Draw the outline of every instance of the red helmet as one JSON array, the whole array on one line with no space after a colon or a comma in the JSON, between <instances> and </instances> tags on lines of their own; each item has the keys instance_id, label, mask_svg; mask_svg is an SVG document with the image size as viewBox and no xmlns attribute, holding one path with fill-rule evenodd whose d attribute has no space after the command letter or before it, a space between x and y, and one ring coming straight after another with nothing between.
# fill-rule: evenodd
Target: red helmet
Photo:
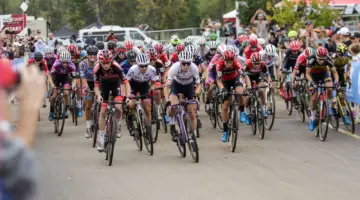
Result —
<instances>
[{"instance_id":1,"label":"red helmet","mask_svg":"<svg viewBox=\"0 0 360 200\"><path fill-rule=\"evenodd\" d=\"M292 51L296 51L300 50L301 46L300 42L298 41L293 41L290 43L290 47Z\"/></svg>"},{"instance_id":2,"label":"red helmet","mask_svg":"<svg viewBox=\"0 0 360 200\"><path fill-rule=\"evenodd\" d=\"M111 51L107 50L103 50L99 52L99 56L98 57L101 62L108 63L112 61L112 55Z\"/></svg>"},{"instance_id":3,"label":"red helmet","mask_svg":"<svg viewBox=\"0 0 360 200\"><path fill-rule=\"evenodd\" d=\"M253 38L255 37L251 38L250 37L249 44L251 47L257 47L258 46L258 42L257 38Z\"/></svg>"},{"instance_id":4,"label":"red helmet","mask_svg":"<svg viewBox=\"0 0 360 200\"><path fill-rule=\"evenodd\" d=\"M226 50L223 55L224 60L229 61L233 61L235 59L235 55L234 51L230 50Z\"/></svg>"},{"instance_id":5,"label":"red helmet","mask_svg":"<svg viewBox=\"0 0 360 200\"><path fill-rule=\"evenodd\" d=\"M185 48L186 47L182 44L180 44L176 46L176 50L179 52L182 52Z\"/></svg>"},{"instance_id":6,"label":"red helmet","mask_svg":"<svg viewBox=\"0 0 360 200\"><path fill-rule=\"evenodd\" d=\"M76 56L74 55L78 54L78 50L76 45L72 44L68 46L67 49L69 53L73 56Z\"/></svg>"},{"instance_id":7,"label":"red helmet","mask_svg":"<svg viewBox=\"0 0 360 200\"><path fill-rule=\"evenodd\" d=\"M262 61L262 57L260 53L256 52L252 54L250 58L251 62L254 63L260 63Z\"/></svg>"},{"instance_id":8,"label":"red helmet","mask_svg":"<svg viewBox=\"0 0 360 200\"><path fill-rule=\"evenodd\" d=\"M127 50L125 46L118 46L116 50L117 50L118 53L125 53Z\"/></svg>"},{"instance_id":9,"label":"red helmet","mask_svg":"<svg viewBox=\"0 0 360 200\"><path fill-rule=\"evenodd\" d=\"M134 46L134 45L133 41L129 40L126 40L124 43L125 46L127 50L132 50Z\"/></svg>"},{"instance_id":10,"label":"red helmet","mask_svg":"<svg viewBox=\"0 0 360 200\"><path fill-rule=\"evenodd\" d=\"M164 48L162 44L159 43L154 46L155 50L159 53L162 53L164 50Z\"/></svg>"},{"instance_id":11,"label":"red helmet","mask_svg":"<svg viewBox=\"0 0 360 200\"><path fill-rule=\"evenodd\" d=\"M323 47L319 47L316 52L316 57L319 58L323 58L323 59L327 57L328 55L328 50L327 49Z\"/></svg>"},{"instance_id":12,"label":"red helmet","mask_svg":"<svg viewBox=\"0 0 360 200\"><path fill-rule=\"evenodd\" d=\"M238 41L241 43L244 41L249 39L247 35L241 35L238 37Z\"/></svg>"},{"instance_id":13,"label":"red helmet","mask_svg":"<svg viewBox=\"0 0 360 200\"><path fill-rule=\"evenodd\" d=\"M156 60L158 55L154 48L152 48L146 51L147 54L150 58L150 60Z\"/></svg>"}]
</instances>

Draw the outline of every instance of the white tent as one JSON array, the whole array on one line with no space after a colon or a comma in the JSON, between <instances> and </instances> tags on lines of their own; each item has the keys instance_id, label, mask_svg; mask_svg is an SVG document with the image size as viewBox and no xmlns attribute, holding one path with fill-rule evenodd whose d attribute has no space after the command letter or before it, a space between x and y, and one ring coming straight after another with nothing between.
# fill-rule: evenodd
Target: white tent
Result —
<instances>
[{"instance_id":1,"label":"white tent","mask_svg":"<svg viewBox=\"0 0 360 200\"><path fill-rule=\"evenodd\" d=\"M236 10L232 10L234 11L231 11L223 15L223 19L237 18L236 17Z\"/></svg>"}]
</instances>

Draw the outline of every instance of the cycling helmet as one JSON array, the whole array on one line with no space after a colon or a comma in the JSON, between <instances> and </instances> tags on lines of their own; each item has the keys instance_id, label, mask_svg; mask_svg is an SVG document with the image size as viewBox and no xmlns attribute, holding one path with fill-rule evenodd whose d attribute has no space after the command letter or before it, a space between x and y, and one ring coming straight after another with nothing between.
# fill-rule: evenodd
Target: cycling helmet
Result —
<instances>
[{"instance_id":1,"label":"cycling helmet","mask_svg":"<svg viewBox=\"0 0 360 200\"><path fill-rule=\"evenodd\" d=\"M113 41L108 41L107 45L107 49L110 50L115 49L116 45L117 44Z\"/></svg>"},{"instance_id":2,"label":"cycling helmet","mask_svg":"<svg viewBox=\"0 0 360 200\"><path fill-rule=\"evenodd\" d=\"M73 56L77 54L78 50L76 45L72 44L67 47L67 51Z\"/></svg>"},{"instance_id":3,"label":"cycling helmet","mask_svg":"<svg viewBox=\"0 0 360 200\"><path fill-rule=\"evenodd\" d=\"M258 38L256 34L252 33L251 33L249 37L249 39L253 39L251 38L257 39Z\"/></svg>"},{"instance_id":4,"label":"cycling helmet","mask_svg":"<svg viewBox=\"0 0 360 200\"><path fill-rule=\"evenodd\" d=\"M179 45L181 42L178 36L176 35L175 35L171 36L170 44L171 43L173 45Z\"/></svg>"},{"instance_id":5,"label":"cycling helmet","mask_svg":"<svg viewBox=\"0 0 360 200\"><path fill-rule=\"evenodd\" d=\"M80 57L82 58L86 56L87 56L87 51L84 51L84 50L80 52Z\"/></svg>"},{"instance_id":6,"label":"cycling helmet","mask_svg":"<svg viewBox=\"0 0 360 200\"><path fill-rule=\"evenodd\" d=\"M160 43L159 43L154 46L154 47L157 52L161 54L164 50L164 46Z\"/></svg>"},{"instance_id":7,"label":"cycling helmet","mask_svg":"<svg viewBox=\"0 0 360 200\"><path fill-rule=\"evenodd\" d=\"M128 50L126 57L127 55L127 58L131 61L135 61L136 57L136 55L135 51L131 50L129 52Z\"/></svg>"},{"instance_id":8,"label":"cycling helmet","mask_svg":"<svg viewBox=\"0 0 360 200\"><path fill-rule=\"evenodd\" d=\"M60 61L63 62L69 62L71 59L71 54L66 50L62 52L61 51L60 57Z\"/></svg>"},{"instance_id":9,"label":"cycling helmet","mask_svg":"<svg viewBox=\"0 0 360 200\"><path fill-rule=\"evenodd\" d=\"M210 49L214 49L217 48L218 45L216 41L209 41L207 44Z\"/></svg>"},{"instance_id":10,"label":"cycling helmet","mask_svg":"<svg viewBox=\"0 0 360 200\"><path fill-rule=\"evenodd\" d=\"M132 50L134 46L134 45L133 41L129 40L126 40L124 43L125 46L127 50Z\"/></svg>"},{"instance_id":11,"label":"cycling helmet","mask_svg":"<svg viewBox=\"0 0 360 200\"><path fill-rule=\"evenodd\" d=\"M148 65L150 63L150 59L148 55L144 53L139 54L136 58L136 61L137 65Z\"/></svg>"},{"instance_id":12,"label":"cycling helmet","mask_svg":"<svg viewBox=\"0 0 360 200\"><path fill-rule=\"evenodd\" d=\"M45 49L45 54L51 53L52 55L54 53L54 49L50 46L47 46Z\"/></svg>"},{"instance_id":13,"label":"cycling helmet","mask_svg":"<svg viewBox=\"0 0 360 200\"><path fill-rule=\"evenodd\" d=\"M224 60L227 61L233 61L235 58L235 52L232 50L226 50L223 55Z\"/></svg>"},{"instance_id":14,"label":"cycling helmet","mask_svg":"<svg viewBox=\"0 0 360 200\"><path fill-rule=\"evenodd\" d=\"M99 50L103 50L105 47L104 43L100 41L97 41L95 44L95 45Z\"/></svg>"},{"instance_id":15,"label":"cycling helmet","mask_svg":"<svg viewBox=\"0 0 360 200\"><path fill-rule=\"evenodd\" d=\"M187 37L184 41L184 43L185 47L191 45L192 45L192 41L190 37Z\"/></svg>"},{"instance_id":16,"label":"cycling helmet","mask_svg":"<svg viewBox=\"0 0 360 200\"><path fill-rule=\"evenodd\" d=\"M337 45L337 47L336 51L339 53L345 54L343 53L347 52L348 48L345 44L341 43Z\"/></svg>"},{"instance_id":17,"label":"cycling helmet","mask_svg":"<svg viewBox=\"0 0 360 200\"><path fill-rule=\"evenodd\" d=\"M310 47L308 47L304 50L306 51L304 52L306 57L308 57L314 55L314 49Z\"/></svg>"},{"instance_id":18,"label":"cycling helmet","mask_svg":"<svg viewBox=\"0 0 360 200\"><path fill-rule=\"evenodd\" d=\"M300 42L296 41L292 41L290 44L290 47L292 51L295 51L300 50L301 46Z\"/></svg>"},{"instance_id":19,"label":"cycling helmet","mask_svg":"<svg viewBox=\"0 0 360 200\"><path fill-rule=\"evenodd\" d=\"M271 44L267 44L265 48L265 51L267 55L271 56L276 55L276 47L275 46Z\"/></svg>"},{"instance_id":20,"label":"cycling helmet","mask_svg":"<svg viewBox=\"0 0 360 200\"><path fill-rule=\"evenodd\" d=\"M123 44L119 43L121 44L118 44L116 49L118 53L125 53L126 52L126 48Z\"/></svg>"},{"instance_id":21,"label":"cycling helmet","mask_svg":"<svg viewBox=\"0 0 360 200\"><path fill-rule=\"evenodd\" d=\"M241 35L238 37L238 41L241 43L244 41L249 39L247 35Z\"/></svg>"},{"instance_id":22,"label":"cycling helmet","mask_svg":"<svg viewBox=\"0 0 360 200\"><path fill-rule=\"evenodd\" d=\"M249 45L252 47L257 47L258 43L258 42L257 38L251 37L249 40Z\"/></svg>"},{"instance_id":23,"label":"cycling helmet","mask_svg":"<svg viewBox=\"0 0 360 200\"><path fill-rule=\"evenodd\" d=\"M206 43L206 39L202 37L198 40L198 45L205 45Z\"/></svg>"},{"instance_id":24,"label":"cycling helmet","mask_svg":"<svg viewBox=\"0 0 360 200\"><path fill-rule=\"evenodd\" d=\"M152 44L152 39L150 38L145 38L144 41L145 44Z\"/></svg>"},{"instance_id":25,"label":"cycling helmet","mask_svg":"<svg viewBox=\"0 0 360 200\"><path fill-rule=\"evenodd\" d=\"M249 44L249 40L246 40L242 42L241 45L243 48L247 47Z\"/></svg>"},{"instance_id":26,"label":"cycling helmet","mask_svg":"<svg viewBox=\"0 0 360 200\"><path fill-rule=\"evenodd\" d=\"M157 59L158 54L157 53L155 49L153 48L149 49L146 51L146 53L150 58L150 60L154 60Z\"/></svg>"},{"instance_id":27,"label":"cycling helmet","mask_svg":"<svg viewBox=\"0 0 360 200\"><path fill-rule=\"evenodd\" d=\"M297 35L298 35L296 31L293 30L288 32L288 36L289 38L292 37L297 37Z\"/></svg>"},{"instance_id":28,"label":"cycling helmet","mask_svg":"<svg viewBox=\"0 0 360 200\"><path fill-rule=\"evenodd\" d=\"M262 46L264 46L266 43L265 39L261 38L259 38L257 39L259 44Z\"/></svg>"},{"instance_id":29,"label":"cycling helmet","mask_svg":"<svg viewBox=\"0 0 360 200\"><path fill-rule=\"evenodd\" d=\"M88 55L97 55L99 50L98 49L96 46L89 46L86 51Z\"/></svg>"},{"instance_id":30,"label":"cycling helmet","mask_svg":"<svg viewBox=\"0 0 360 200\"><path fill-rule=\"evenodd\" d=\"M226 51L226 47L228 47L224 44L222 44L217 47L217 51L220 55L224 55L222 54Z\"/></svg>"},{"instance_id":31,"label":"cycling helmet","mask_svg":"<svg viewBox=\"0 0 360 200\"><path fill-rule=\"evenodd\" d=\"M260 53L256 52L252 54L250 58L250 59L252 63L258 63L262 61L262 57Z\"/></svg>"},{"instance_id":32,"label":"cycling helmet","mask_svg":"<svg viewBox=\"0 0 360 200\"><path fill-rule=\"evenodd\" d=\"M216 41L217 39L217 34L216 33L212 33L209 35L209 39L212 41Z\"/></svg>"},{"instance_id":33,"label":"cycling helmet","mask_svg":"<svg viewBox=\"0 0 360 200\"><path fill-rule=\"evenodd\" d=\"M77 48L80 52L81 51L84 49L84 43L77 43Z\"/></svg>"},{"instance_id":34,"label":"cycling helmet","mask_svg":"<svg viewBox=\"0 0 360 200\"><path fill-rule=\"evenodd\" d=\"M139 48L143 47L145 45L144 41L140 40L135 40L134 42L134 46L138 47Z\"/></svg>"},{"instance_id":35,"label":"cycling helmet","mask_svg":"<svg viewBox=\"0 0 360 200\"><path fill-rule=\"evenodd\" d=\"M150 44L148 44L144 46L145 51L146 51L153 48L154 47Z\"/></svg>"},{"instance_id":36,"label":"cycling helmet","mask_svg":"<svg viewBox=\"0 0 360 200\"><path fill-rule=\"evenodd\" d=\"M112 61L112 55L111 51L107 50L104 50L100 51L100 52L98 56L98 58L101 62L108 63Z\"/></svg>"},{"instance_id":37,"label":"cycling helmet","mask_svg":"<svg viewBox=\"0 0 360 200\"><path fill-rule=\"evenodd\" d=\"M59 46L57 49L57 53L60 54L65 51L67 51L67 49L63 46Z\"/></svg>"},{"instance_id":38,"label":"cycling helmet","mask_svg":"<svg viewBox=\"0 0 360 200\"><path fill-rule=\"evenodd\" d=\"M194 45L190 45L185 47L185 51L187 51L191 53L193 55L195 55L196 51L196 47Z\"/></svg>"},{"instance_id":39,"label":"cycling helmet","mask_svg":"<svg viewBox=\"0 0 360 200\"><path fill-rule=\"evenodd\" d=\"M34 57L35 61L41 61L43 59L43 55L40 51L36 51L38 52L35 52Z\"/></svg>"},{"instance_id":40,"label":"cycling helmet","mask_svg":"<svg viewBox=\"0 0 360 200\"><path fill-rule=\"evenodd\" d=\"M321 59L325 59L328 55L328 53L327 49L323 47L319 47L316 51L316 57Z\"/></svg>"},{"instance_id":41,"label":"cycling helmet","mask_svg":"<svg viewBox=\"0 0 360 200\"><path fill-rule=\"evenodd\" d=\"M210 32L206 31L202 33L204 34L202 35L205 39L206 37L206 40L210 40Z\"/></svg>"},{"instance_id":42,"label":"cycling helmet","mask_svg":"<svg viewBox=\"0 0 360 200\"><path fill-rule=\"evenodd\" d=\"M179 57L179 61L184 62L191 62L193 58L193 54L191 52L184 50L186 51L183 51L179 54L178 59Z\"/></svg>"},{"instance_id":43,"label":"cycling helmet","mask_svg":"<svg viewBox=\"0 0 360 200\"><path fill-rule=\"evenodd\" d=\"M181 52L184 51L185 47L183 44L180 44L176 46L176 48L177 52Z\"/></svg>"}]
</instances>

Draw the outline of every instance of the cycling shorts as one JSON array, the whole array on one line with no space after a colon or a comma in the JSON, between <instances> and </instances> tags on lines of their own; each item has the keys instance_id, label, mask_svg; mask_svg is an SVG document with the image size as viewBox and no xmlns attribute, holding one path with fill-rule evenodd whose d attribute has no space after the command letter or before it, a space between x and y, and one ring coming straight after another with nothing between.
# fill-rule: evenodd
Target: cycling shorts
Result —
<instances>
[{"instance_id":1,"label":"cycling shorts","mask_svg":"<svg viewBox=\"0 0 360 200\"><path fill-rule=\"evenodd\" d=\"M248 74L248 76L250 80L251 84L254 80L257 84L259 84L261 80L260 81L261 74L259 73L255 73L257 74Z\"/></svg>"},{"instance_id":2,"label":"cycling shorts","mask_svg":"<svg viewBox=\"0 0 360 200\"><path fill-rule=\"evenodd\" d=\"M311 73L311 76L313 80L315 83L319 83L321 81L326 82L327 80L331 80L331 77L329 71L324 71L326 72L316 73Z\"/></svg>"},{"instance_id":3,"label":"cycling shorts","mask_svg":"<svg viewBox=\"0 0 360 200\"><path fill-rule=\"evenodd\" d=\"M52 79L56 87L59 87L60 83L62 84L64 88L70 88L72 84L72 80L70 76L66 75L62 76L58 75L54 75L53 74Z\"/></svg>"},{"instance_id":4,"label":"cycling shorts","mask_svg":"<svg viewBox=\"0 0 360 200\"><path fill-rule=\"evenodd\" d=\"M183 85L179 83L174 80L171 86L171 94L174 95L178 96L181 92L183 94L186 99L190 100L194 99L195 93L194 88L194 84L192 83L185 85Z\"/></svg>"},{"instance_id":5,"label":"cycling shorts","mask_svg":"<svg viewBox=\"0 0 360 200\"><path fill-rule=\"evenodd\" d=\"M149 93L150 85L149 87L149 82L139 82L132 80L129 81L131 89L131 94L133 95L137 95L138 92L139 94L140 95L145 95Z\"/></svg>"},{"instance_id":6,"label":"cycling shorts","mask_svg":"<svg viewBox=\"0 0 360 200\"><path fill-rule=\"evenodd\" d=\"M87 81L89 88L90 91L94 91L94 81ZM84 97L86 101L87 100L92 100L94 95L93 93L87 93L89 94Z\"/></svg>"},{"instance_id":7,"label":"cycling shorts","mask_svg":"<svg viewBox=\"0 0 360 200\"><path fill-rule=\"evenodd\" d=\"M100 84L100 88L99 88L101 92L101 96L102 96L104 101L108 101L109 100L109 96L110 92L111 91L113 99L114 101L116 98L118 99L121 93L120 94L120 89L119 85L115 84L114 85L110 84Z\"/></svg>"}]
</instances>

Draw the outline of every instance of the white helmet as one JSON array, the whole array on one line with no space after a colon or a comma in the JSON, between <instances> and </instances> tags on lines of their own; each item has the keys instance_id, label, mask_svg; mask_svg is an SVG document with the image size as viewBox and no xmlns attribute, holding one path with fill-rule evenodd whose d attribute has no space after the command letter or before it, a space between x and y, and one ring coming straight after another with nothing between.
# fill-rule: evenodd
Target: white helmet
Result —
<instances>
[{"instance_id":1,"label":"white helmet","mask_svg":"<svg viewBox=\"0 0 360 200\"><path fill-rule=\"evenodd\" d=\"M172 35L170 40L172 41L175 40L179 40L179 37L176 35Z\"/></svg>"},{"instance_id":2,"label":"white helmet","mask_svg":"<svg viewBox=\"0 0 360 200\"><path fill-rule=\"evenodd\" d=\"M257 35L253 33L251 33L249 37L249 39L253 38L257 39Z\"/></svg>"},{"instance_id":3,"label":"white helmet","mask_svg":"<svg viewBox=\"0 0 360 200\"><path fill-rule=\"evenodd\" d=\"M145 38L144 43L147 44L152 44L152 39L150 38Z\"/></svg>"},{"instance_id":4,"label":"white helmet","mask_svg":"<svg viewBox=\"0 0 360 200\"><path fill-rule=\"evenodd\" d=\"M195 55L196 51L196 47L193 45L189 45L185 47L185 51L187 51L191 53L193 55Z\"/></svg>"},{"instance_id":5,"label":"white helmet","mask_svg":"<svg viewBox=\"0 0 360 200\"><path fill-rule=\"evenodd\" d=\"M239 49L237 48L233 45L227 45L227 49L225 50L230 50L234 52L237 57L239 54Z\"/></svg>"},{"instance_id":6,"label":"white helmet","mask_svg":"<svg viewBox=\"0 0 360 200\"><path fill-rule=\"evenodd\" d=\"M351 34L349 29L346 27L342 27L338 32L338 34L348 36Z\"/></svg>"},{"instance_id":7,"label":"white helmet","mask_svg":"<svg viewBox=\"0 0 360 200\"><path fill-rule=\"evenodd\" d=\"M272 56L276 54L276 47L275 46L271 44L267 44L265 48L265 51L267 55Z\"/></svg>"},{"instance_id":8,"label":"white helmet","mask_svg":"<svg viewBox=\"0 0 360 200\"><path fill-rule=\"evenodd\" d=\"M46 46L45 50L45 54L51 53L52 55L54 53L54 49L50 46Z\"/></svg>"},{"instance_id":9,"label":"white helmet","mask_svg":"<svg viewBox=\"0 0 360 200\"><path fill-rule=\"evenodd\" d=\"M144 53L140 53L142 54L137 55L136 60L137 65L148 65L150 63L150 59L148 55Z\"/></svg>"},{"instance_id":10,"label":"white helmet","mask_svg":"<svg viewBox=\"0 0 360 200\"><path fill-rule=\"evenodd\" d=\"M257 39L259 44L262 46L264 46L266 43L265 39L261 38L259 38Z\"/></svg>"},{"instance_id":11,"label":"white helmet","mask_svg":"<svg viewBox=\"0 0 360 200\"><path fill-rule=\"evenodd\" d=\"M57 49L57 53L60 54L65 51L67 51L67 49L63 46L59 46Z\"/></svg>"},{"instance_id":12,"label":"white helmet","mask_svg":"<svg viewBox=\"0 0 360 200\"><path fill-rule=\"evenodd\" d=\"M217 47L217 52L222 55L223 55L223 54L226 50L227 46L224 44L222 44Z\"/></svg>"},{"instance_id":13,"label":"white helmet","mask_svg":"<svg viewBox=\"0 0 360 200\"><path fill-rule=\"evenodd\" d=\"M61 63L62 62L66 62L67 60L67 62L71 60L71 54L66 50L62 52L61 51L60 58Z\"/></svg>"},{"instance_id":14,"label":"white helmet","mask_svg":"<svg viewBox=\"0 0 360 200\"><path fill-rule=\"evenodd\" d=\"M213 49L217 48L218 45L216 41L209 41L208 43L208 47L211 49Z\"/></svg>"},{"instance_id":15,"label":"white helmet","mask_svg":"<svg viewBox=\"0 0 360 200\"><path fill-rule=\"evenodd\" d=\"M188 62L192 61L193 57L193 54L190 52L186 50L185 50L181 52L178 57L179 59L179 61L183 61Z\"/></svg>"},{"instance_id":16,"label":"white helmet","mask_svg":"<svg viewBox=\"0 0 360 200\"><path fill-rule=\"evenodd\" d=\"M205 33L204 31L202 36L207 39L209 38L210 34L210 32L209 31L205 31Z\"/></svg>"},{"instance_id":17,"label":"white helmet","mask_svg":"<svg viewBox=\"0 0 360 200\"><path fill-rule=\"evenodd\" d=\"M206 43L206 39L203 37L201 37L198 41L198 45L205 45Z\"/></svg>"},{"instance_id":18,"label":"white helmet","mask_svg":"<svg viewBox=\"0 0 360 200\"><path fill-rule=\"evenodd\" d=\"M135 40L134 42L134 46L139 47L143 47L145 45L144 41L140 40Z\"/></svg>"}]
</instances>

